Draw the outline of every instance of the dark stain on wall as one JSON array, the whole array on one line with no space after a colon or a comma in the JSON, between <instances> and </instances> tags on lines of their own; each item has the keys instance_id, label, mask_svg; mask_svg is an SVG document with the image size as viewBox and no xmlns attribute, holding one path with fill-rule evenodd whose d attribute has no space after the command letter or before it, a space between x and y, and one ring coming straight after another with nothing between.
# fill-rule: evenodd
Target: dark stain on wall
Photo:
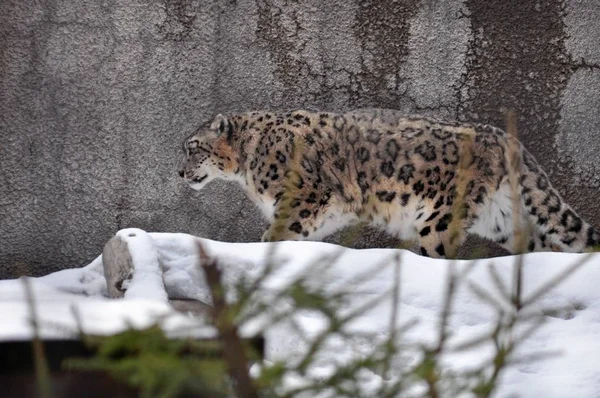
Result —
<instances>
[{"instance_id":1,"label":"dark stain on wall","mask_svg":"<svg viewBox=\"0 0 600 398\"><path fill-rule=\"evenodd\" d=\"M355 83L359 89L351 93L350 102L351 107L373 106L396 109L402 95L395 89L401 82L402 78L399 73L402 66L409 54L408 43L410 32L410 19L418 13L420 0L409 0L388 4L375 0L359 1L355 29L355 33L362 46L361 58L362 70Z\"/></svg>"},{"instance_id":2,"label":"dark stain on wall","mask_svg":"<svg viewBox=\"0 0 600 398\"><path fill-rule=\"evenodd\" d=\"M163 22L158 27L160 34L167 40L177 42L189 39L194 28L194 23L197 17L198 10L198 6L194 0L164 0L164 8L166 16Z\"/></svg>"},{"instance_id":3,"label":"dark stain on wall","mask_svg":"<svg viewBox=\"0 0 600 398\"><path fill-rule=\"evenodd\" d=\"M359 59L361 67L358 73L347 71L350 83L335 89L343 89L348 97L347 108L370 107L396 108L402 95L397 88L403 81L399 71L409 54L408 43L410 32L410 20L419 10L420 0L410 0L388 4L374 0L358 1L354 26L354 35L360 44ZM329 89L325 74L330 72L332 66L322 60L324 73L316 73L303 58L302 51L310 48L314 54L328 50L317 43L321 39L316 32L307 32L303 37L299 34L308 28L302 24L301 14L306 11L302 4L287 2L277 5L271 0L257 0L258 16L256 35L272 56L277 79L284 83L287 102L306 103L311 106L317 105L327 108L331 102L335 102L328 93ZM319 93L309 92L308 81L317 81L323 92ZM322 4L318 7L320 14L327 14L327 4ZM307 36L313 37L314 41L307 40ZM324 23L335 23L335 21L327 21Z\"/></svg>"},{"instance_id":4,"label":"dark stain on wall","mask_svg":"<svg viewBox=\"0 0 600 398\"><path fill-rule=\"evenodd\" d=\"M529 1L511 0L503 1L467 0L465 4L469 14L464 16L470 19L472 36L468 47L465 72L457 88L458 100L457 114L463 119L494 124L501 127L505 127L505 111L512 108L517 113L519 138L538 160L549 175L553 184L569 204L585 203L581 195L589 197L596 195L594 190L579 187L575 190L569 189L572 171L572 159L559 158L555 145L555 138L559 132L561 97L573 73L582 63L572 61L565 45L567 35L564 20L566 13L565 2L560 0ZM598 226L600 205L591 203L590 206L576 208L586 218Z\"/></svg>"},{"instance_id":5,"label":"dark stain on wall","mask_svg":"<svg viewBox=\"0 0 600 398\"><path fill-rule=\"evenodd\" d=\"M301 89L306 85L302 80L308 78L308 66L302 62L298 53L299 41L298 33L301 28L297 13L301 7L297 4L285 9L275 5L273 1L267 0L257 0L256 4L258 9L258 20L256 33L257 37L263 44L272 56L275 67L275 77L285 85L285 96L294 97L302 96Z\"/></svg>"},{"instance_id":6,"label":"dark stain on wall","mask_svg":"<svg viewBox=\"0 0 600 398\"><path fill-rule=\"evenodd\" d=\"M565 43L566 34L563 19L565 14L563 2L559 0L533 1L510 0L506 1L467 0L466 5L471 22L472 37L468 49L466 61L466 71L461 80L458 89L459 100L457 113L464 119L489 123L505 127L505 110L513 109L517 112L520 138L531 152L539 158L547 160L543 166L550 171L554 167L549 161L557 157L552 145L559 126L561 96L571 75Z\"/></svg>"}]
</instances>

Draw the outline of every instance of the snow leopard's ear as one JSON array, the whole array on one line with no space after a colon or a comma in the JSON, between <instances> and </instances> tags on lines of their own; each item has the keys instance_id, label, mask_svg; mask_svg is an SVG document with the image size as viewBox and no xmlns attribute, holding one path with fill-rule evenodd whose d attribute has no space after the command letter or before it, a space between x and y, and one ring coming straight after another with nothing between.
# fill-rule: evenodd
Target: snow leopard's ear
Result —
<instances>
[{"instance_id":1,"label":"snow leopard's ear","mask_svg":"<svg viewBox=\"0 0 600 398\"><path fill-rule=\"evenodd\" d=\"M227 140L230 144L233 137L233 126L226 117L219 113L214 119L210 127L212 131L214 129L219 137L225 133L227 136Z\"/></svg>"}]
</instances>

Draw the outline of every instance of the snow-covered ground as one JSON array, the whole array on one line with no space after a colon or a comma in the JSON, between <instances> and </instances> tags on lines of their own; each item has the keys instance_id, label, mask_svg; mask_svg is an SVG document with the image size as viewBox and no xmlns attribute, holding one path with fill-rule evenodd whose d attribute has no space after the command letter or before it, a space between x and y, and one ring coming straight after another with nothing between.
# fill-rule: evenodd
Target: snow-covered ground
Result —
<instances>
[{"instance_id":1,"label":"snow-covered ground","mask_svg":"<svg viewBox=\"0 0 600 398\"><path fill-rule=\"evenodd\" d=\"M542 316L545 322L516 353L520 357L542 352L555 354L540 361L515 363L503 374L497 396L516 394L525 397L600 397L600 254L593 254L585 264L532 306L529 312ZM352 250L329 244L313 242L284 242L276 246L276 255L283 265L263 284L265 291L275 291L311 267L319 259L329 255L328 266L310 274L310 280L332 292L349 291L351 299L342 305L344 311L350 311L394 287L396 263L400 256L400 304L398 308L397 325L419 321L402 336L403 343L431 343L435 341L451 261L423 258L407 251L383 249ZM42 334L57 337L77 330L73 309L80 315L84 331L91 333L112 333L130 325L141 327L172 311L163 299L131 298L107 300L101 256L85 267L60 271L43 277L30 279ZM468 287L468 283L475 283L501 302L498 290L489 269L492 263L506 286L511 286L515 257L479 261L458 288L449 325L451 347L491 330L496 320L496 311ZM197 264L195 238L182 234L151 233L150 237L164 271L163 280L170 298L191 298L209 302L209 292ZM252 277L260 272L270 252L270 245L261 243L227 243L200 239L209 254L218 258L227 283L231 284L243 276ZM370 335L359 334L351 341L330 341L328 355L341 361L354 354L368 351L376 343L385 340L391 318L392 300L388 298L374 305L350 325L352 329ZM0 280L0 340L28 338L31 334L28 306L22 280ZM572 264L582 260L586 254L537 253L524 256L523 296L527 298L541 286ZM267 328L267 360L294 360L307 345L290 324L283 323ZM493 354L491 343L443 357L448 369L463 370L475 368ZM309 336L323 329L325 320L308 311L303 311L294 318ZM195 321L183 315L170 315L164 319L166 329L175 331L192 325ZM261 326L260 321L246 325L243 332L248 335ZM469 265L465 260L454 263L459 272ZM368 375L365 383L377 383L377 375ZM273 308L284 307L288 303L272 301ZM315 369L316 374L327 371L326 364L322 369Z\"/></svg>"}]
</instances>

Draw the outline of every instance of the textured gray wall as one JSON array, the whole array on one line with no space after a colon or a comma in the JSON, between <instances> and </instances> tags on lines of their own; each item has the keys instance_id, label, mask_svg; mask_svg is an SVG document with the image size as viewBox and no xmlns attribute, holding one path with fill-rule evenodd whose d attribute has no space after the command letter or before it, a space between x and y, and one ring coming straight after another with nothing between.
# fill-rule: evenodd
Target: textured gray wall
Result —
<instances>
[{"instance_id":1,"label":"textured gray wall","mask_svg":"<svg viewBox=\"0 0 600 398\"><path fill-rule=\"evenodd\" d=\"M363 107L393 108L412 113L503 124L503 110L514 107L519 113L520 137L541 162L564 197L591 222L600 226L599 207L600 173L597 131L600 118L600 4L595 0L402 0L398 1L176 0L1 0L0 21L0 277L42 273L84 264L97 255L116 229L133 226L153 231L179 231L227 241L250 241L259 239L265 223L237 186L215 183L201 193L189 190L175 175L182 138L203 120L218 112L234 112L261 108L284 109L303 107L340 111ZM360 246L383 246L394 243L379 233L367 233Z\"/></svg>"}]
</instances>

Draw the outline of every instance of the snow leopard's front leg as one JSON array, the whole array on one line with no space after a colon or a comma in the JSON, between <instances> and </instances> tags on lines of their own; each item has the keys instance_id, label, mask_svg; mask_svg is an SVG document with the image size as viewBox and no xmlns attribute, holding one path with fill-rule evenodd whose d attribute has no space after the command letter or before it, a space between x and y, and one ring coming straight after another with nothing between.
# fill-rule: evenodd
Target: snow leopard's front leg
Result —
<instances>
[{"instance_id":1,"label":"snow leopard's front leg","mask_svg":"<svg viewBox=\"0 0 600 398\"><path fill-rule=\"evenodd\" d=\"M262 241L305 240L320 239L329 233L322 228L327 228L330 223L335 221L335 216L331 210L331 195L326 192L320 192L316 190L311 192L298 193L291 198L282 200L275 211L273 223L271 225L263 235Z\"/></svg>"}]
</instances>

